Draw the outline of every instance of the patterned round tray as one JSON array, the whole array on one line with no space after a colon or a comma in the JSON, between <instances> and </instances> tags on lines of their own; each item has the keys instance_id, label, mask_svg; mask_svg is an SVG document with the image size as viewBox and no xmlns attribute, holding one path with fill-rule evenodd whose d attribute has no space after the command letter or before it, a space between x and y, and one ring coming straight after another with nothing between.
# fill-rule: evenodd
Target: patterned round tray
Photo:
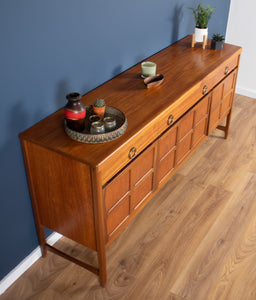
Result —
<instances>
[{"instance_id":1,"label":"patterned round tray","mask_svg":"<svg viewBox=\"0 0 256 300\"><path fill-rule=\"evenodd\" d=\"M64 118L64 129L68 136L74 140L78 141L79 142L95 144L108 142L116 139L124 134L127 128L127 120L123 112L122 112L118 109L110 106L106 106L105 115L105 117L113 117L116 121L116 129L112 131L104 133L96 134L91 134L90 131L90 126L89 117L92 113L92 107L87 105L86 109L85 128L82 132L78 132L71 129L67 126L67 122Z\"/></svg>"}]
</instances>

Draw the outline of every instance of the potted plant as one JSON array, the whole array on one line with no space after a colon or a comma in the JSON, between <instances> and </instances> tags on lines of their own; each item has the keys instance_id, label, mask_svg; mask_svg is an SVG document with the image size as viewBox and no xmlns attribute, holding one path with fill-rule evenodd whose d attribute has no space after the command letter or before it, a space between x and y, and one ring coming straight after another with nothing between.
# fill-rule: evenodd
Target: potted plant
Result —
<instances>
[{"instance_id":1,"label":"potted plant","mask_svg":"<svg viewBox=\"0 0 256 300\"><path fill-rule=\"evenodd\" d=\"M203 42L203 40L204 36L208 36L208 22L211 16L215 9L215 7L211 7L208 3L206 9L200 2L196 8L188 8L192 10L193 16L196 22L195 31L195 41L198 42Z\"/></svg>"},{"instance_id":2,"label":"potted plant","mask_svg":"<svg viewBox=\"0 0 256 300\"><path fill-rule=\"evenodd\" d=\"M211 47L211 48L215 50L219 50L223 48L223 44L225 39L223 35L219 34L213 34L212 38Z\"/></svg>"},{"instance_id":3,"label":"potted plant","mask_svg":"<svg viewBox=\"0 0 256 300\"><path fill-rule=\"evenodd\" d=\"M104 118L105 110L106 104L105 106L105 101L102 99L96 99L93 105L93 112L97 115L99 115L102 120Z\"/></svg>"}]
</instances>

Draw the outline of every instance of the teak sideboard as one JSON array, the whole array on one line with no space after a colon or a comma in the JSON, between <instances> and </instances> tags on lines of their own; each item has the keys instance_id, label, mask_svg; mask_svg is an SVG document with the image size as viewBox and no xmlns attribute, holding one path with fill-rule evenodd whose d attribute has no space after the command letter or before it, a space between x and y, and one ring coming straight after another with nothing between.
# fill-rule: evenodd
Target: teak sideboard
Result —
<instances>
[{"instance_id":1,"label":"teak sideboard","mask_svg":"<svg viewBox=\"0 0 256 300\"><path fill-rule=\"evenodd\" d=\"M64 109L61 109L20 134L22 148L38 236L43 256L45 256L48 249L84 267L98 275L102 286L107 284L106 259L106 249L111 243L175 172L209 135L216 128L222 130L226 139L229 129L241 48L230 44L224 44L223 49L216 51L207 47L204 51L201 47L191 48L191 35L183 39L146 59L157 63L157 72L164 74L164 81L162 85L147 90L140 76L140 64L136 65L83 96L81 101L86 105L92 104L96 98L103 98L108 106L116 107L125 114L128 124L126 132L119 138L110 142L98 144L87 144L72 140L63 130ZM45 238L44 227L51 229L97 252L98 266L92 266L73 257L48 244Z\"/></svg>"}]
</instances>

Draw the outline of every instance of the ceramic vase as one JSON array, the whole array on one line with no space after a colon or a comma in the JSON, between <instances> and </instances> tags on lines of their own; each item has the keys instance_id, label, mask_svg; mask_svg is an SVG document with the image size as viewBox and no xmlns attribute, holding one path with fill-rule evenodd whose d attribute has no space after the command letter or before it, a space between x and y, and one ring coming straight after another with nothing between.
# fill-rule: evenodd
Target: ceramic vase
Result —
<instances>
[{"instance_id":1,"label":"ceramic vase","mask_svg":"<svg viewBox=\"0 0 256 300\"><path fill-rule=\"evenodd\" d=\"M67 126L71 129L80 132L84 130L85 124L84 120L85 122L86 111L85 107L81 101L81 95L75 92L68 94L66 97L68 101L64 109L65 118L67 123Z\"/></svg>"}]
</instances>

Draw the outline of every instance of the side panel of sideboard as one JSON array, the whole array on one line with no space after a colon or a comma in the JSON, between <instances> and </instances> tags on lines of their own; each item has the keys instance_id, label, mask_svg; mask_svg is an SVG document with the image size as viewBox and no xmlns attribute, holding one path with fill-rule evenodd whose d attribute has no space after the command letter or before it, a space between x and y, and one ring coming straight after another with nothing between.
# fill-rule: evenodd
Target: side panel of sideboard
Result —
<instances>
[{"instance_id":1,"label":"side panel of sideboard","mask_svg":"<svg viewBox=\"0 0 256 300\"><path fill-rule=\"evenodd\" d=\"M27 173L33 209L37 212L35 216L37 227L44 226L65 236L91 249L96 250L92 193L90 167L80 162L32 143L26 141L22 141L22 145L24 157L26 164Z\"/></svg>"}]
</instances>

